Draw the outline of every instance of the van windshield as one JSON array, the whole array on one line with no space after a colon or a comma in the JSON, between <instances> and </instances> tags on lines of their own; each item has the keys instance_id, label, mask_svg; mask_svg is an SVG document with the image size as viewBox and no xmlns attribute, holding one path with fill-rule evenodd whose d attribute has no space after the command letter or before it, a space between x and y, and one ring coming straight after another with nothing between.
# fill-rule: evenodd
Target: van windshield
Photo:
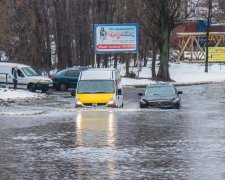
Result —
<instances>
[{"instance_id":1,"label":"van windshield","mask_svg":"<svg viewBox=\"0 0 225 180\"><path fill-rule=\"evenodd\" d=\"M114 81L110 80L82 80L84 81L79 81L77 92L80 93L112 93L116 90L115 89Z\"/></svg>"},{"instance_id":2,"label":"van windshield","mask_svg":"<svg viewBox=\"0 0 225 180\"><path fill-rule=\"evenodd\" d=\"M35 70L34 70L30 67L23 67L25 68L21 68L27 77L28 76L38 76L38 75Z\"/></svg>"}]
</instances>

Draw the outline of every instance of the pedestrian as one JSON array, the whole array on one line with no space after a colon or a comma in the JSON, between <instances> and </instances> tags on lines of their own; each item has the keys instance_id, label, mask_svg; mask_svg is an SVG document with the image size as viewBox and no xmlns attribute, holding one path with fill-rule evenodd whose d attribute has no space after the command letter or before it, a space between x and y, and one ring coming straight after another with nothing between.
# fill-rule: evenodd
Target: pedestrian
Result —
<instances>
[{"instance_id":1,"label":"pedestrian","mask_svg":"<svg viewBox=\"0 0 225 180\"><path fill-rule=\"evenodd\" d=\"M18 89L17 88L18 78L18 68L19 67L15 66L13 72L13 78L14 90Z\"/></svg>"}]
</instances>

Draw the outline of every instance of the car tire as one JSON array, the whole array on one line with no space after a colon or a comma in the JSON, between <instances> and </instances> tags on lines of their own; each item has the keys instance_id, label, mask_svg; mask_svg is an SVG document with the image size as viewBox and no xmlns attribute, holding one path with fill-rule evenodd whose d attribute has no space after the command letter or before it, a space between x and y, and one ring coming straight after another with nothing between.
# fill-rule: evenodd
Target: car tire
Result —
<instances>
[{"instance_id":1,"label":"car tire","mask_svg":"<svg viewBox=\"0 0 225 180\"><path fill-rule=\"evenodd\" d=\"M54 84L53 87L57 90L59 91L60 89L59 90L59 85L58 84Z\"/></svg>"},{"instance_id":2,"label":"car tire","mask_svg":"<svg viewBox=\"0 0 225 180\"><path fill-rule=\"evenodd\" d=\"M140 108L146 108L146 106L142 104L140 104Z\"/></svg>"},{"instance_id":3,"label":"car tire","mask_svg":"<svg viewBox=\"0 0 225 180\"><path fill-rule=\"evenodd\" d=\"M27 89L31 92L35 92L37 88L36 85L37 84L31 83L30 85L29 83Z\"/></svg>"},{"instance_id":4,"label":"car tire","mask_svg":"<svg viewBox=\"0 0 225 180\"><path fill-rule=\"evenodd\" d=\"M66 83L61 83L63 84L59 84L59 90L62 91L67 91L68 89L68 87Z\"/></svg>"},{"instance_id":5,"label":"car tire","mask_svg":"<svg viewBox=\"0 0 225 180\"><path fill-rule=\"evenodd\" d=\"M176 104L178 105L175 105L175 109L180 109L180 104Z\"/></svg>"},{"instance_id":6,"label":"car tire","mask_svg":"<svg viewBox=\"0 0 225 180\"><path fill-rule=\"evenodd\" d=\"M71 91L71 96L75 97L76 93L76 91L74 90Z\"/></svg>"},{"instance_id":7,"label":"car tire","mask_svg":"<svg viewBox=\"0 0 225 180\"><path fill-rule=\"evenodd\" d=\"M49 89L48 88L44 88L43 90L42 88L42 93L46 93Z\"/></svg>"}]
</instances>

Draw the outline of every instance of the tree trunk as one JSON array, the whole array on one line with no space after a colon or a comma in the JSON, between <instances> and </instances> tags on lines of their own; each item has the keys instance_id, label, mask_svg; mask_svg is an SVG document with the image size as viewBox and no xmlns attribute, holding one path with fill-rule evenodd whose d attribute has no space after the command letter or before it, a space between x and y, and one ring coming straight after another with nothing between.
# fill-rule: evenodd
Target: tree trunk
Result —
<instances>
[{"instance_id":1,"label":"tree trunk","mask_svg":"<svg viewBox=\"0 0 225 180\"><path fill-rule=\"evenodd\" d=\"M126 61L126 74L128 77L129 73L129 66L130 62L129 64L129 58L127 58Z\"/></svg>"},{"instance_id":2,"label":"tree trunk","mask_svg":"<svg viewBox=\"0 0 225 180\"><path fill-rule=\"evenodd\" d=\"M160 65L159 70L157 76L160 80L165 81L170 81L169 68L169 62L168 64L169 56L169 20L168 22L169 13L168 0L160 0L161 4L161 15L160 13L161 19L161 28L160 26L161 31L161 35L160 50Z\"/></svg>"},{"instance_id":3,"label":"tree trunk","mask_svg":"<svg viewBox=\"0 0 225 180\"><path fill-rule=\"evenodd\" d=\"M153 50L152 65L151 69L152 73L152 77L153 79L156 78L156 74L155 67L157 55L157 50L158 50L156 41L153 41Z\"/></svg>"},{"instance_id":4,"label":"tree trunk","mask_svg":"<svg viewBox=\"0 0 225 180\"><path fill-rule=\"evenodd\" d=\"M115 54L114 59L114 68L117 68L117 64L118 58L117 54Z\"/></svg>"},{"instance_id":5,"label":"tree trunk","mask_svg":"<svg viewBox=\"0 0 225 180\"><path fill-rule=\"evenodd\" d=\"M48 75L52 64L51 59L51 44L49 36L49 22L48 11L48 7L46 1L48 0L45 0L45 8L44 12L45 16L44 18L45 30L45 40L46 46L45 61L46 68L45 70L47 71Z\"/></svg>"}]
</instances>

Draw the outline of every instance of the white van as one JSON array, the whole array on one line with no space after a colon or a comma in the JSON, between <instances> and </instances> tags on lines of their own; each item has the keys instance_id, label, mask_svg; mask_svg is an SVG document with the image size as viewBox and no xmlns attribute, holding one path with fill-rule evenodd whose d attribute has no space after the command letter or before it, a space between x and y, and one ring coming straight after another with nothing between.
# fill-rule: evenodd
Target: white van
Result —
<instances>
[{"instance_id":1,"label":"white van","mask_svg":"<svg viewBox=\"0 0 225 180\"><path fill-rule=\"evenodd\" d=\"M119 70L115 69L101 68L98 68L94 69L89 69L85 71L81 72L79 77L76 92L76 100L75 107L96 106L118 107L123 107L123 91L120 73Z\"/></svg>"},{"instance_id":2,"label":"white van","mask_svg":"<svg viewBox=\"0 0 225 180\"><path fill-rule=\"evenodd\" d=\"M22 64L12 63L0 62L0 85L2 85L6 83L6 75L7 73L8 87L13 87L13 78L12 73L15 67L18 67L18 85L17 83L18 88L27 88L29 91L34 92L37 90L42 90L42 92L45 92L49 90L49 86L52 85L52 81L51 79L46 77L40 76L29 66Z\"/></svg>"}]
</instances>

